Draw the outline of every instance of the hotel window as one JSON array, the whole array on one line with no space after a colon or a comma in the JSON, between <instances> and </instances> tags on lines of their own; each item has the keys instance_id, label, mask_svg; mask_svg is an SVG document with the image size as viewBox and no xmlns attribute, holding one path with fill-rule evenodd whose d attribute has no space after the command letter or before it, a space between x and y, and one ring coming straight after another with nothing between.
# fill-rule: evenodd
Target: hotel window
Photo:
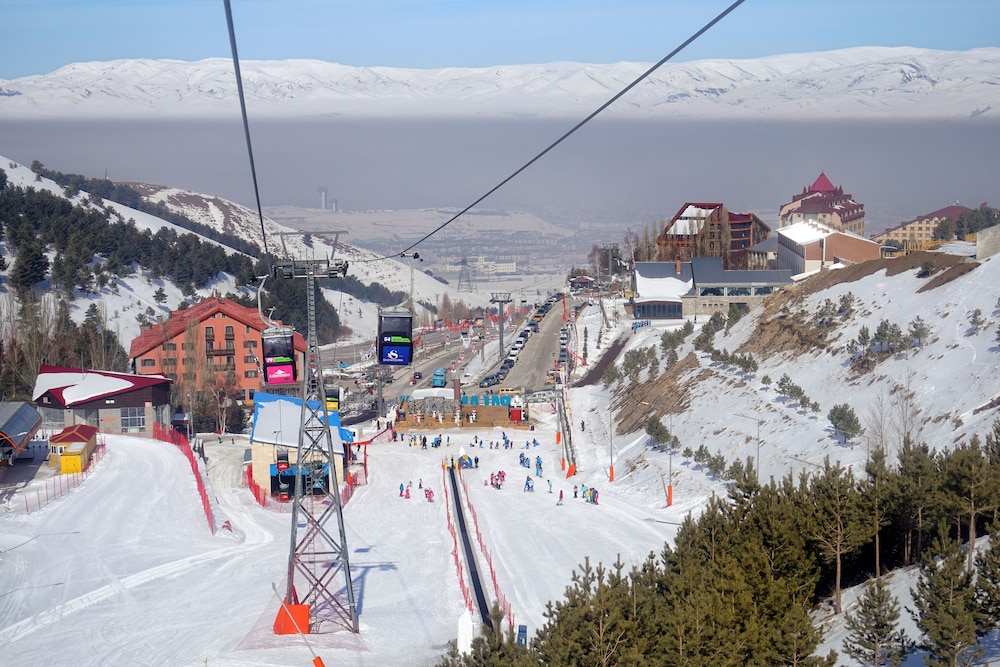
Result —
<instances>
[{"instance_id":1,"label":"hotel window","mask_svg":"<svg viewBox=\"0 0 1000 667\"><path fill-rule=\"evenodd\" d=\"M142 367L154 367L156 364L155 359L149 358L145 358L143 359L142 360Z\"/></svg>"},{"instance_id":2,"label":"hotel window","mask_svg":"<svg viewBox=\"0 0 1000 667\"><path fill-rule=\"evenodd\" d=\"M244 377L248 379L258 378L258 374L256 370L248 370L244 372Z\"/></svg>"},{"instance_id":3,"label":"hotel window","mask_svg":"<svg viewBox=\"0 0 1000 667\"><path fill-rule=\"evenodd\" d=\"M214 327L210 326L206 326L204 330L205 340L214 340Z\"/></svg>"}]
</instances>

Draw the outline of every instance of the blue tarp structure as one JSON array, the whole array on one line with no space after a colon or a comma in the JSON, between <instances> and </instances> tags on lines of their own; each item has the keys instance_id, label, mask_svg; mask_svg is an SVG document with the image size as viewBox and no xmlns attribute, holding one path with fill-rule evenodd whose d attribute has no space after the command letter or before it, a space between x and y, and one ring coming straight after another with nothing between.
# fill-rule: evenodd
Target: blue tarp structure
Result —
<instances>
[{"instance_id":1,"label":"blue tarp structure","mask_svg":"<svg viewBox=\"0 0 1000 667\"><path fill-rule=\"evenodd\" d=\"M253 423L251 429L251 440L258 442L294 448L298 446L302 406L301 398L257 392L253 395L255 404ZM329 411L329 424L331 428L331 437L334 454L344 454L344 442L353 442L353 434L340 426L340 416L338 411ZM309 408L320 408L319 402L310 402Z\"/></svg>"}]
</instances>

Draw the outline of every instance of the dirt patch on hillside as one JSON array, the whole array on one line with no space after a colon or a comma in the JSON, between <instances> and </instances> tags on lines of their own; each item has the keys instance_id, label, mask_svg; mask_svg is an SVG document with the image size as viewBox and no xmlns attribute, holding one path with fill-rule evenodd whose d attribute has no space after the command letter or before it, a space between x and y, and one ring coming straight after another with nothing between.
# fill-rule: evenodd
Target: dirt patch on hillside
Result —
<instances>
[{"instance_id":1,"label":"dirt patch on hillside","mask_svg":"<svg viewBox=\"0 0 1000 667\"><path fill-rule=\"evenodd\" d=\"M979 262L971 261L964 261L966 262L957 263L950 265L930 279L924 286L917 290L918 293L929 291L954 280L979 266Z\"/></svg>"},{"instance_id":2,"label":"dirt patch on hillside","mask_svg":"<svg viewBox=\"0 0 1000 667\"><path fill-rule=\"evenodd\" d=\"M928 262L934 262L934 267L928 281L917 292L924 292L945 284L974 269L979 264L964 257L932 252L915 252L902 257L874 260L836 270L825 271L810 277L800 283L777 292L765 301L763 313L759 319L755 331L736 352L753 354L762 357L783 353L798 355L828 351L832 344L829 330L815 326L807 314L804 318L800 312L802 303L806 297L839 284L854 282L882 270L890 277L909 271L916 273Z\"/></svg>"},{"instance_id":3,"label":"dirt patch on hillside","mask_svg":"<svg viewBox=\"0 0 1000 667\"><path fill-rule=\"evenodd\" d=\"M691 352L658 377L650 382L631 384L615 398L613 405L616 418L616 433L623 434L643 430L650 416L659 417L668 414L679 414L685 411L690 405L691 390L706 377L711 375L712 371L706 369L698 373L693 373L699 366L695 353Z\"/></svg>"},{"instance_id":4,"label":"dirt patch on hillside","mask_svg":"<svg viewBox=\"0 0 1000 667\"><path fill-rule=\"evenodd\" d=\"M798 285L801 295L810 295L841 283L854 282L884 269L889 277L909 271L918 272L926 262L933 262L934 268L930 276L931 280L921 291L940 286L979 265L965 257L936 252L918 251L901 257L871 260L839 269L824 271L809 277ZM952 268L959 265L971 266L952 276ZM933 285L929 284L948 275L947 279Z\"/></svg>"}]
</instances>

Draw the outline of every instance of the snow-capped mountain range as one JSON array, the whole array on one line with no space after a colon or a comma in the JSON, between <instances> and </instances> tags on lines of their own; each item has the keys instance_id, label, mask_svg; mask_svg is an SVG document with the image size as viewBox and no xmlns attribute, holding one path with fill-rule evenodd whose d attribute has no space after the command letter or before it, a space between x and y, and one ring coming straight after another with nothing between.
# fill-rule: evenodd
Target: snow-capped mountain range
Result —
<instances>
[{"instance_id":1,"label":"snow-capped mountain range","mask_svg":"<svg viewBox=\"0 0 1000 667\"><path fill-rule=\"evenodd\" d=\"M1000 48L946 51L904 47L860 47L833 51L780 55L744 60L706 60L665 64L609 108L607 114L623 118L798 119L885 118L934 119L996 118L1000 112ZM650 67L648 63L622 62L604 65L563 62L481 68L410 69L387 67L354 67L314 60L241 61L248 110L254 117L506 117L515 118L580 117L596 109ZM194 62L143 59L71 64L48 74L0 81L0 115L7 118L214 117L239 115L237 88L231 59L213 58Z\"/></svg>"}]
</instances>

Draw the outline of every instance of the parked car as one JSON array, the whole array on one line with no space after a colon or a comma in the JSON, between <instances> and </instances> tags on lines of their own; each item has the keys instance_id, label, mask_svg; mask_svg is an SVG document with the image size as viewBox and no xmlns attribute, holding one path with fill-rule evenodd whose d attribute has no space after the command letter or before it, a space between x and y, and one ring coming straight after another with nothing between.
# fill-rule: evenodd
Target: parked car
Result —
<instances>
[{"instance_id":1,"label":"parked car","mask_svg":"<svg viewBox=\"0 0 1000 667\"><path fill-rule=\"evenodd\" d=\"M491 374L486 376L480 381L479 386L481 388L485 388L493 386L499 384L501 380L499 378L496 374Z\"/></svg>"}]
</instances>

